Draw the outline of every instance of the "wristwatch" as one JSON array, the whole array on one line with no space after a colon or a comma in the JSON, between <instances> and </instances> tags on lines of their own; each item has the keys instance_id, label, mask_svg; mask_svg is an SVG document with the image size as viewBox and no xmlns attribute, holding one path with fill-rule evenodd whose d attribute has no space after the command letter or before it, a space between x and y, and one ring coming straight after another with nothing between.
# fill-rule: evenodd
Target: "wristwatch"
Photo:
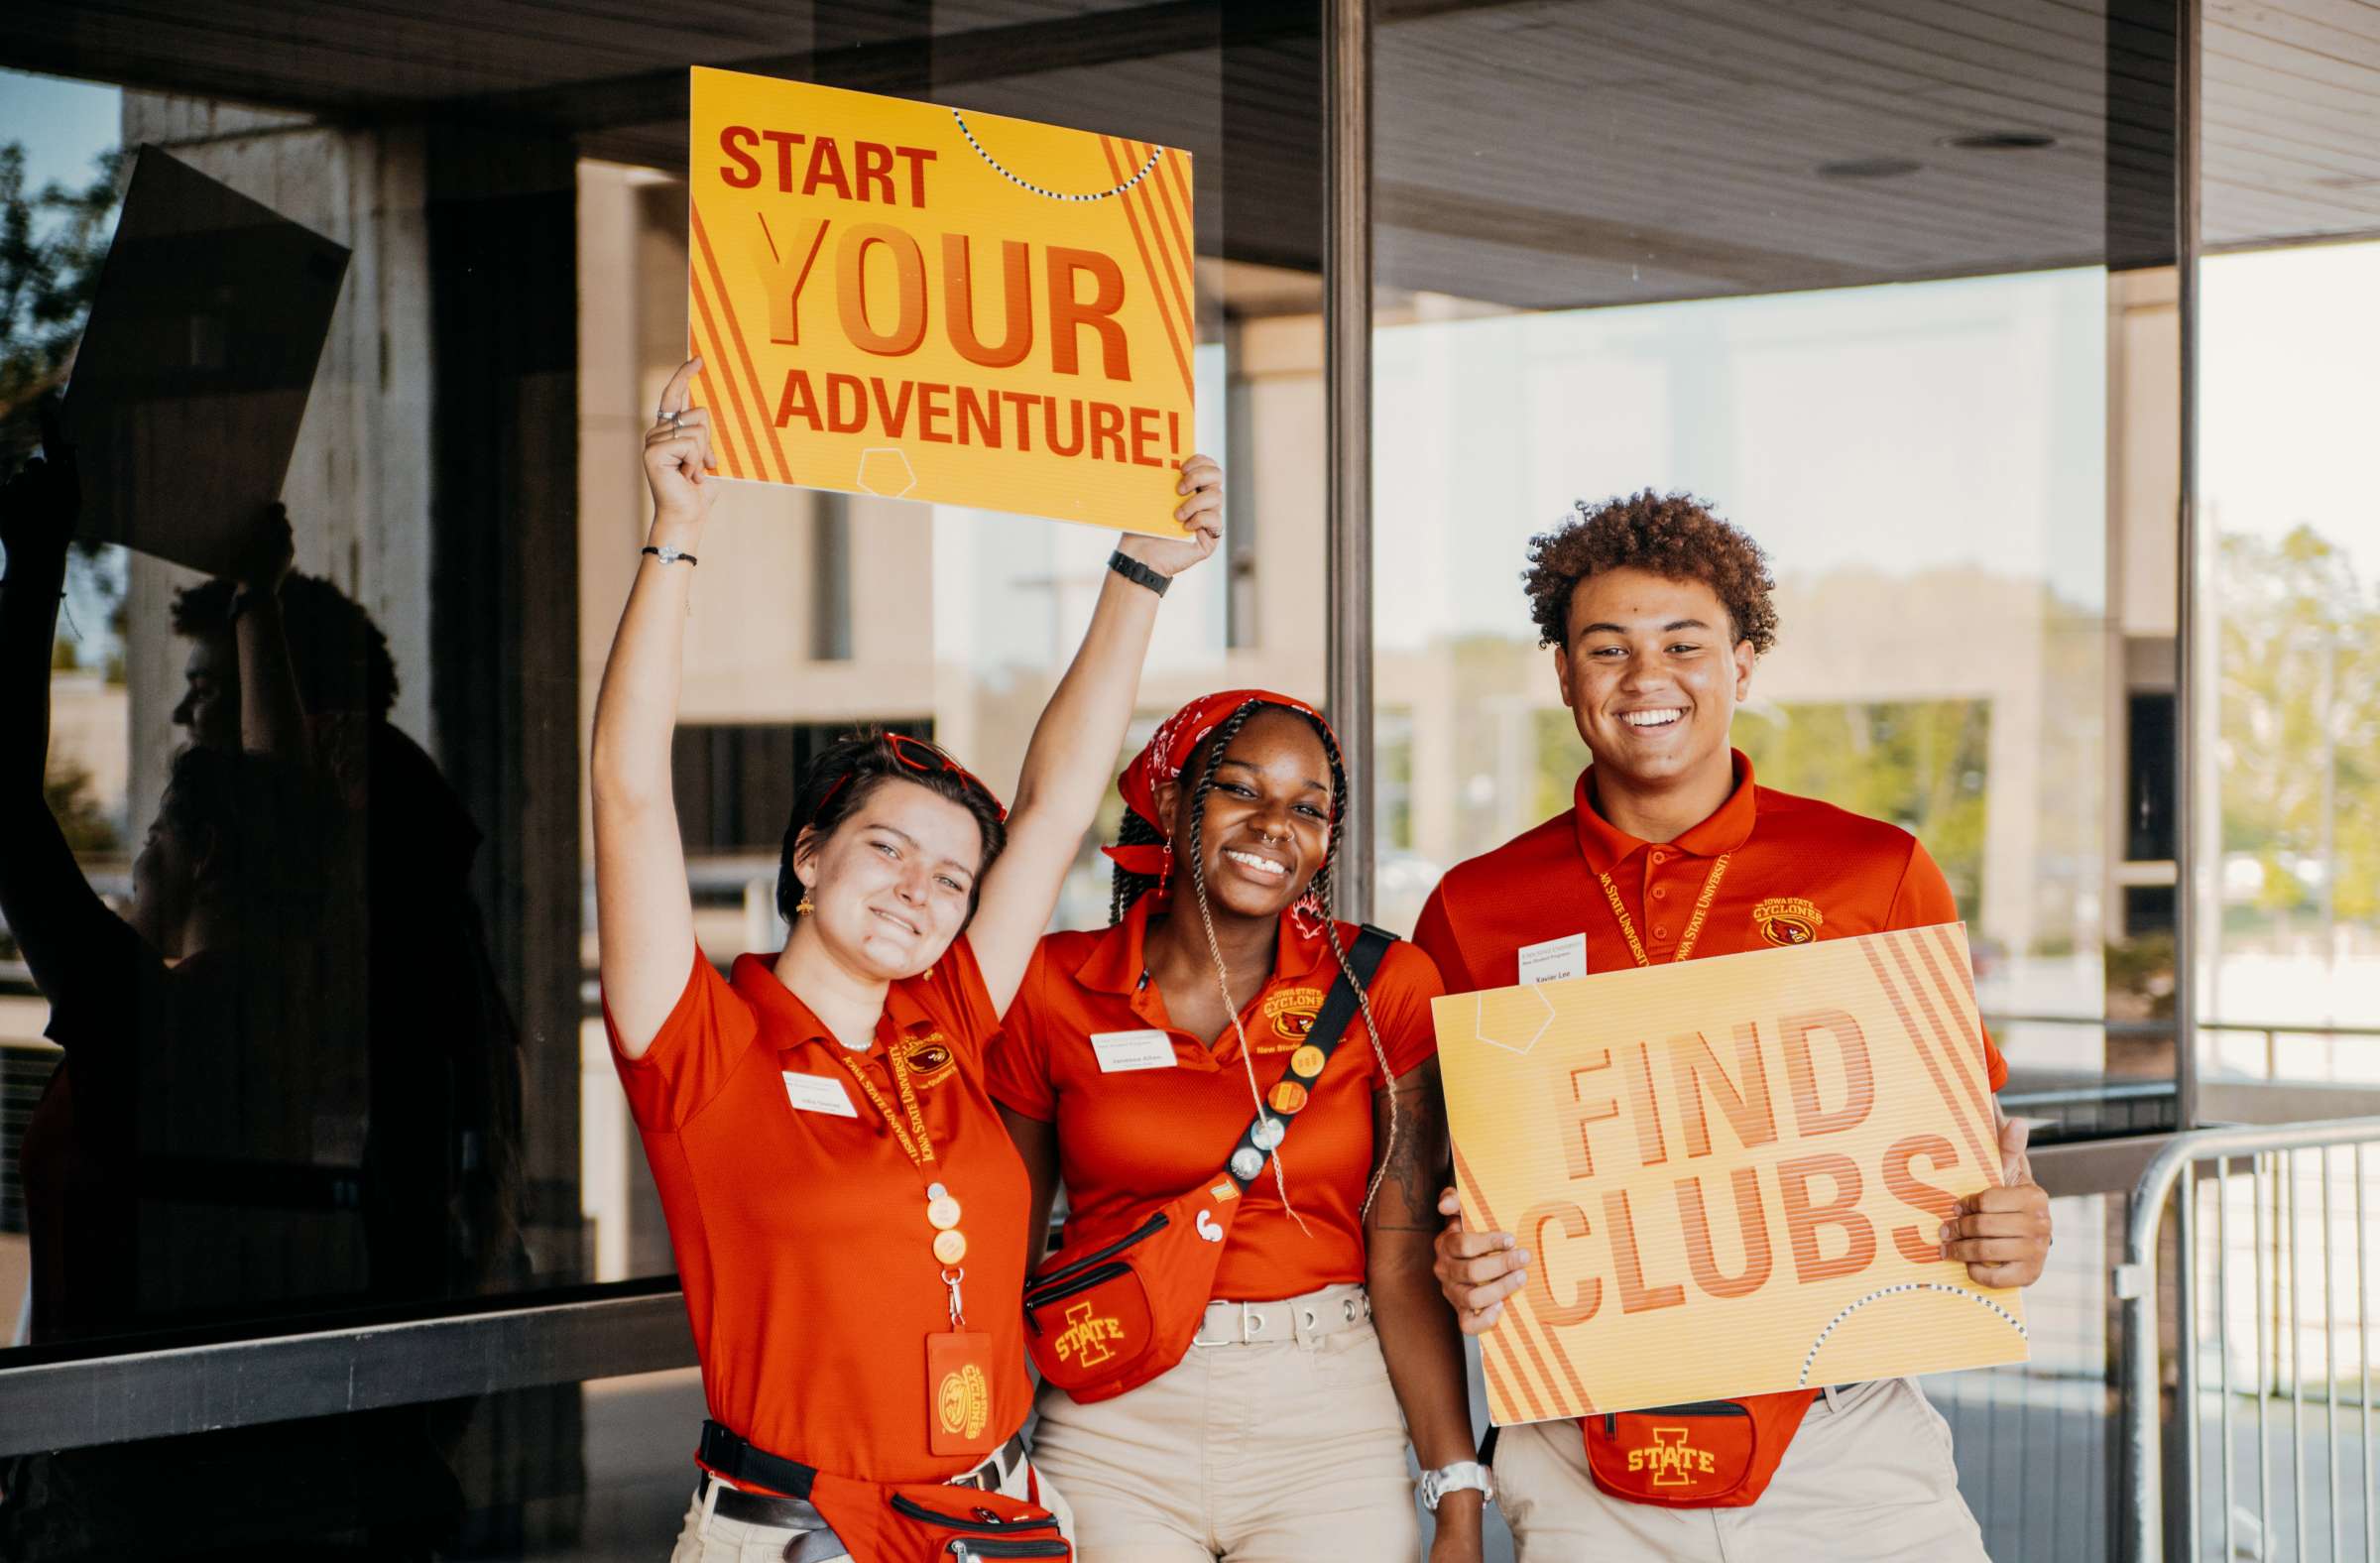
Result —
<instances>
[{"instance_id":1,"label":"wristwatch","mask_svg":"<svg viewBox=\"0 0 2380 1563\"><path fill-rule=\"evenodd\" d=\"M1420 1501L1426 1509L1435 1512L1446 1495L1454 1491L1473 1490L1481 1492L1487 1500L1492 1501L1494 1494L1491 1474L1488 1468L1475 1461L1464 1461L1422 1473L1418 1487Z\"/></svg>"}]
</instances>

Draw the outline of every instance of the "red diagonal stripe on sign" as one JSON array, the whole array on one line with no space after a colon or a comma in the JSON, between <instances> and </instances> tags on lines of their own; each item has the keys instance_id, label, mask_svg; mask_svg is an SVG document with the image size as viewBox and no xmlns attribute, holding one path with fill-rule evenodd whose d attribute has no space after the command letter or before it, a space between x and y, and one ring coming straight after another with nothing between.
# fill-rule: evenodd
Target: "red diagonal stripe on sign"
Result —
<instances>
[{"instance_id":1,"label":"red diagonal stripe on sign","mask_svg":"<svg viewBox=\"0 0 2380 1563\"><path fill-rule=\"evenodd\" d=\"M1939 1015L1936 1007L1937 995L1931 991L1910 957L1913 948L1922 959L1925 952L1923 936L1913 931L1894 938L1890 943L1893 959L1913 999L1925 1019L1954 1075L1965 1089L1966 1099L1962 1115L1964 1121L1970 1113L1983 1125L1991 1124L1991 1115L1985 1099L1958 1069L1958 1060L1963 1050L1957 1009L1946 1006ZM1999 1162L1996 1155L1987 1164L1996 1182ZM1996 1138L1986 1133L1986 1141Z\"/></svg>"},{"instance_id":2,"label":"red diagonal stripe on sign","mask_svg":"<svg viewBox=\"0 0 2380 1563\"><path fill-rule=\"evenodd\" d=\"M766 481L768 473L750 416L745 409L743 392L728 355L725 338L718 328L707 290L703 286L699 275L689 268L689 290L700 324L700 333L710 344L713 351L704 354L706 375L716 367L719 380L726 387L728 411L732 414L741 441L750 454L753 471L748 475Z\"/></svg>"},{"instance_id":3,"label":"red diagonal stripe on sign","mask_svg":"<svg viewBox=\"0 0 2380 1563\"><path fill-rule=\"evenodd\" d=\"M752 396L757 420L765 432L779 480L788 483L792 481L774 417L772 405L750 354L715 252L696 206L689 200L690 223L711 278L720 311L725 315L744 378Z\"/></svg>"},{"instance_id":4,"label":"red diagonal stripe on sign","mask_svg":"<svg viewBox=\"0 0 2380 1563\"><path fill-rule=\"evenodd\" d=\"M1546 1356L1553 1356L1578 1402L1584 1407L1592 1401L1550 1329L1523 1306L1507 1306L1502 1319L1511 1326L1550 1400L1558 1395L1554 1373L1546 1365ZM1484 1193L1458 1147L1454 1153L1458 1174L1466 1188L1470 1189L1489 1230L1505 1230L1488 1205ZM1525 1401L1539 1420L1559 1413L1538 1400L1529 1375L1521 1370L1517 1355L1511 1360L1516 1378L1523 1385ZM1543 1265L1546 1256L1534 1255L1534 1262ZM1539 1343L1539 1332L1543 1333L1543 1351Z\"/></svg>"},{"instance_id":5,"label":"red diagonal stripe on sign","mask_svg":"<svg viewBox=\"0 0 2380 1563\"><path fill-rule=\"evenodd\" d=\"M1142 224L1129 190L1120 199L1159 312L1161 322L1186 392L1192 387L1192 377L1181 341L1176 335L1171 308L1156 265L1152 258L1148 240L1142 235ZM1104 134L1099 140L1114 177L1120 183L1130 178L1130 168L1120 163L1117 147Z\"/></svg>"},{"instance_id":6,"label":"red diagonal stripe on sign","mask_svg":"<svg viewBox=\"0 0 2380 1563\"><path fill-rule=\"evenodd\" d=\"M1953 1055L1961 1083L1967 1090L1977 1112L1986 1122L1991 1121L1989 1071L1980 1019L1969 977L1948 927L1939 925L1921 931L1917 952L1944 1006L1945 1012L1963 1032L1970 1016L1974 1020L1975 1031Z\"/></svg>"},{"instance_id":7,"label":"red diagonal stripe on sign","mask_svg":"<svg viewBox=\"0 0 2380 1563\"><path fill-rule=\"evenodd\" d=\"M703 394L703 405L711 410L714 449L719 453L724 476L767 480L769 471L751 439L749 421L742 408L737 384L728 370L728 349L712 322L707 291L690 275L690 293L701 328L688 331L704 366L695 382Z\"/></svg>"},{"instance_id":8,"label":"red diagonal stripe on sign","mask_svg":"<svg viewBox=\"0 0 2380 1563\"><path fill-rule=\"evenodd\" d=\"M1141 185L1148 190L1148 207L1164 218L1163 234L1171 241L1158 246L1166 261L1167 281L1171 284L1180 318L1184 321L1186 340L1195 344L1194 253L1184 218L1176 209L1176 189L1166 178L1172 163L1171 155L1149 143L1145 152L1136 154L1132 167L1139 167L1141 160L1154 159L1151 177ZM1151 216L1151 231L1158 231L1156 216Z\"/></svg>"},{"instance_id":9,"label":"red diagonal stripe on sign","mask_svg":"<svg viewBox=\"0 0 2380 1563\"><path fill-rule=\"evenodd\" d=\"M1945 1078L1910 1009L1870 940L1862 940L1860 946L1862 952L1940 1096L1967 1143L1976 1165L1990 1178L1997 1161L1987 1155L1977 1141L1967 1115Z\"/></svg>"}]
</instances>

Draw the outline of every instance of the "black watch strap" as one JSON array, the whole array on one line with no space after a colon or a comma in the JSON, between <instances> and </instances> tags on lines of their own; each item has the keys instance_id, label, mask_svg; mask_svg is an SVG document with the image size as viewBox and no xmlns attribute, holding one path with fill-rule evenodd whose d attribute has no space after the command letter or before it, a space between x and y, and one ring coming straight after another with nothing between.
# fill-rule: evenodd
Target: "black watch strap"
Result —
<instances>
[{"instance_id":1,"label":"black watch strap","mask_svg":"<svg viewBox=\"0 0 2380 1563\"><path fill-rule=\"evenodd\" d=\"M1108 568L1162 597L1170 585L1170 578L1119 550L1110 555Z\"/></svg>"}]
</instances>

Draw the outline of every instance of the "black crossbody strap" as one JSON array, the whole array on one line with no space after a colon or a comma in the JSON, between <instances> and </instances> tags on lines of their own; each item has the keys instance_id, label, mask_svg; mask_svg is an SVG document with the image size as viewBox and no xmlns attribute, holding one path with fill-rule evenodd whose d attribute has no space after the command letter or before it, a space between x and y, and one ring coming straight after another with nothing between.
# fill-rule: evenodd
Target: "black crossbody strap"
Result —
<instances>
[{"instance_id":1,"label":"black crossbody strap","mask_svg":"<svg viewBox=\"0 0 2380 1563\"><path fill-rule=\"evenodd\" d=\"M1294 1053L1282 1081L1294 1082L1309 1094L1358 1013L1360 1001L1349 975L1368 986L1395 935L1365 923L1347 958L1347 964L1329 991L1304 1044ZM1285 1110L1269 1104L1250 1119L1226 1160L1226 1173L1243 1191L1259 1176L1304 1103L1302 1096L1295 1107ZM1319 1058L1304 1057L1307 1046L1317 1050ZM1313 1065L1301 1071L1300 1061Z\"/></svg>"}]
</instances>

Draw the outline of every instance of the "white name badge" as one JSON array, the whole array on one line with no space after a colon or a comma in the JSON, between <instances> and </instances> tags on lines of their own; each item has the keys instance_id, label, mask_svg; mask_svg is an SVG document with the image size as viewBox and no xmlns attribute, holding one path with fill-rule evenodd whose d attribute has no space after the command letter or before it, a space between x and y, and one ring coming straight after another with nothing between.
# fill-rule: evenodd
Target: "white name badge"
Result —
<instances>
[{"instance_id":1,"label":"white name badge","mask_svg":"<svg viewBox=\"0 0 2380 1563\"><path fill-rule=\"evenodd\" d=\"M1177 1062L1170 1035L1164 1029L1147 1029L1092 1034L1090 1038L1103 1073L1174 1067Z\"/></svg>"},{"instance_id":2,"label":"white name badge","mask_svg":"<svg viewBox=\"0 0 2380 1563\"><path fill-rule=\"evenodd\" d=\"M1585 976L1588 972L1585 935L1581 933L1521 947L1517 959L1519 985L1532 985L1545 982Z\"/></svg>"},{"instance_id":3,"label":"white name badge","mask_svg":"<svg viewBox=\"0 0 2380 1563\"><path fill-rule=\"evenodd\" d=\"M801 1111L824 1113L856 1119L857 1114L843 1085L839 1080L790 1071L779 1071L792 1106Z\"/></svg>"}]
</instances>

